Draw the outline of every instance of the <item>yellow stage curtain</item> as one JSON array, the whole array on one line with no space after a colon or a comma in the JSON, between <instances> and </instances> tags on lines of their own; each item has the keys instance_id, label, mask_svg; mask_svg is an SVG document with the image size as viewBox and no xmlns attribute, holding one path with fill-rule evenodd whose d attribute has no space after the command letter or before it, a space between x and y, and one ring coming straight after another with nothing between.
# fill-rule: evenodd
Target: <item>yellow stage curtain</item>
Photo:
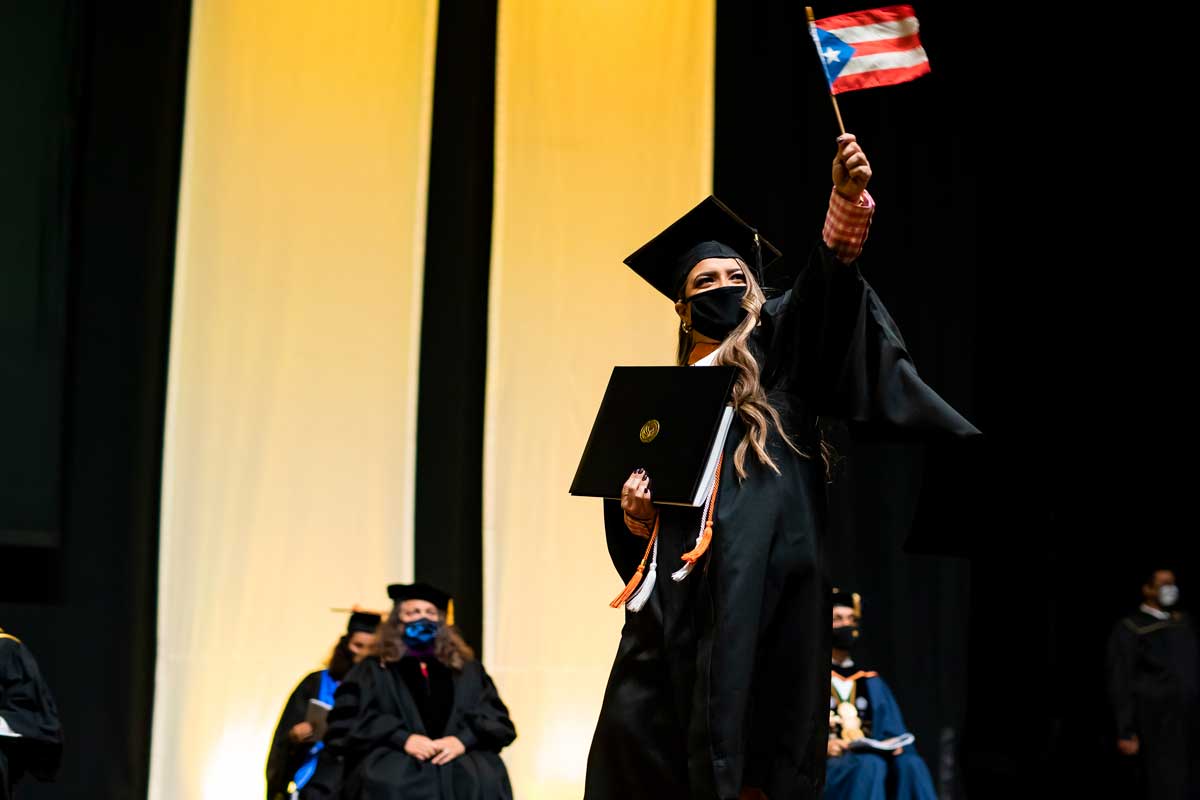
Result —
<instances>
[{"instance_id":1,"label":"yellow stage curtain","mask_svg":"<svg viewBox=\"0 0 1200 800\"><path fill-rule=\"evenodd\" d=\"M572 498L566 493L612 366L672 363L677 321L670 304L620 263L625 256L711 191L715 12L713 0L580 0L501 0L498 38L495 200L490 306L485 471L485 661L512 713L520 738L505 754L517 796L529 800L581 797L587 751L623 615L606 605L622 588L606 553L599 500Z\"/></svg>"},{"instance_id":2,"label":"yellow stage curtain","mask_svg":"<svg viewBox=\"0 0 1200 800\"><path fill-rule=\"evenodd\" d=\"M187 92L162 491L158 653L150 796L156 800L262 800L269 739L286 698L305 672L318 668L345 627L346 617L328 609L357 602L385 606L387 582L411 578L413 464L425 211L437 3L432 0L325 2L314 0L200 0L193 13Z\"/></svg>"}]
</instances>

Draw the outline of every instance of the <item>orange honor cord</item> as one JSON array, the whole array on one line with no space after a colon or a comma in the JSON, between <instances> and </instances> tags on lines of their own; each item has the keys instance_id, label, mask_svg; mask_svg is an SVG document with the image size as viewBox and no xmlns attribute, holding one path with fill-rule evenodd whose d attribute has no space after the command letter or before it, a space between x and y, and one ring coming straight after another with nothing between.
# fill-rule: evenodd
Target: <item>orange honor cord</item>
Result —
<instances>
[{"instance_id":1,"label":"orange honor cord","mask_svg":"<svg viewBox=\"0 0 1200 800\"><path fill-rule=\"evenodd\" d=\"M630 598L638 588L644 574L654 544L658 536L661 514L655 520L653 531L650 537L642 560L634 574L624 589L610 604L610 608L618 608Z\"/></svg>"},{"instance_id":2,"label":"orange honor cord","mask_svg":"<svg viewBox=\"0 0 1200 800\"><path fill-rule=\"evenodd\" d=\"M709 500L703 531L694 548L681 556L683 561L693 564L707 552L712 538L716 500L719 486L723 457L722 453L718 458L711 494Z\"/></svg>"}]
</instances>

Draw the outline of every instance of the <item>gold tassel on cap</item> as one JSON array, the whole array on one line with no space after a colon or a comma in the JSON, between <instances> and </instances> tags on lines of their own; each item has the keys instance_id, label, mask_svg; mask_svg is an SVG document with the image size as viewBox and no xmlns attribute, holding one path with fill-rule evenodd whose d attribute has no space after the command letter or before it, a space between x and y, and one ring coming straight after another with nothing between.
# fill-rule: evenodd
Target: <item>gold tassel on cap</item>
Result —
<instances>
[{"instance_id":1,"label":"gold tassel on cap","mask_svg":"<svg viewBox=\"0 0 1200 800\"><path fill-rule=\"evenodd\" d=\"M446 613L446 625L451 626L455 625L455 621L454 602L452 598L448 600L448 603Z\"/></svg>"},{"instance_id":2,"label":"gold tassel on cap","mask_svg":"<svg viewBox=\"0 0 1200 800\"><path fill-rule=\"evenodd\" d=\"M364 607L356 603L348 608L337 607L328 609L332 612L343 613L357 613L374 614L386 618L389 612Z\"/></svg>"}]
</instances>

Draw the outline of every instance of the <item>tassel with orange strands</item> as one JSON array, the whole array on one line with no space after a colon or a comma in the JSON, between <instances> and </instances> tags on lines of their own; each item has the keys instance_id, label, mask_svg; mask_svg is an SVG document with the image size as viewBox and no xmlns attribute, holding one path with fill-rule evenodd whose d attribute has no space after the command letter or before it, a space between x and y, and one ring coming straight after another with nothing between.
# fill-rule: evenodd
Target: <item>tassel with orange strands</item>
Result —
<instances>
[{"instance_id":1,"label":"tassel with orange strands","mask_svg":"<svg viewBox=\"0 0 1200 800\"><path fill-rule=\"evenodd\" d=\"M702 532L698 539L695 547L681 557L683 561L693 564L708 551L711 542L713 529L716 499L718 490L723 459L723 453L718 459L711 493L707 504L707 514Z\"/></svg>"},{"instance_id":2,"label":"tassel with orange strands","mask_svg":"<svg viewBox=\"0 0 1200 800\"><path fill-rule=\"evenodd\" d=\"M647 564L651 554L653 546L657 539L659 531L660 517L656 517L655 523L642 560L634 574L623 590L610 604L610 608L618 608L632 597L641 582L646 570Z\"/></svg>"},{"instance_id":3,"label":"tassel with orange strands","mask_svg":"<svg viewBox=\"0 0 1200 800\"><path fill-rule=\"evenodd\" d=\"M682 560L693 564L702 556L706 553L711 542L713 522L709 519L706 523L701 536L696 546L690 551L681 556Z\"/></svg>"}]
</instances>

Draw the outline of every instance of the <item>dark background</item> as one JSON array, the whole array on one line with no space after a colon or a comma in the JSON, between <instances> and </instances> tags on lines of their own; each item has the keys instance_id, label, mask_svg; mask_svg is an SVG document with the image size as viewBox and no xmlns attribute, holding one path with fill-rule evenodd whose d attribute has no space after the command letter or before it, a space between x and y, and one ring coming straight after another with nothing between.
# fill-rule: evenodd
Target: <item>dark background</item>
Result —
<instances>
[{"instance_id":1,"label":"dark background","mask_svg":"<svg viewBox=\"0 0 1200 800\"><path fill-rule=\"evenodd\" d=\"M1102 653L1114 620L1137 607L1145 571L1164 565L1174 566L1185 594L1196 573L1188 545L1187 452L1181 402L1192 395L1185 262L1187 147L1179 142L1166 82L1138 81L1133 59L1121 58L1121 21L1043 3L1035 13L970 3L915 3L933 73L909 84L840 95L842 118L869 155L875 172L869 189L879 204L861 267L896 319L923 377L985 433L985 446L965 452L924 452L905 446L857 445L834 433L843 462L830 494L837 512L828 544L831 580L865 595L861 662L890 682L944 797L1112 796L1117 765L1104 691ZM837 126L804 20L804 5L777 0L719 1L717 33L715 192L791 257L803 259L820 235ZM939 504L914 510L911 490L922 482ZM871 5L839 1L815 8L819 18ZM1170 63L1155 62L1156 74L1170 75Z\"/></svg>"},{"instance_id":2,"label":"dark background","mask_svg":"<svg viewBox=\"0 0 1200 800\"><path fill-rule=\"evenodd\" d=\"M1097 18L1093 30L1040 6L1035 21L969 3L917 3L933 74L909 84L841 96L842 115L872 159L877 210L863 269L898 322L924 378L986 433L986 447L952 462L943 454L835 439L843 459L830 495L840 512L828 543L831 579L865 595L863 663L880 671L892 686L945 797L1107 796L1114 768L1101 673L1103 645L1116 616L1136 606L1144 571L1160 563L1176 567L1186 602L1197 570L1187 556L1192 364L1187 215L1186 106L1104 54L1124 39L1118 20ZM147 785L155 648L158 508L174 243L190 5L182 0L129 5L49 1L3 9L0 37L6 119L0 136L0 623L29 643L59 699L68 752L58 785L25 788L29 797L143 798ZM425 284L426 300L455 295L446 314L424 315L418 416L416 573L454 592L467 640L480 647L482 422L491 208L495 0L442 4L436 69ZM798 5L780 0L718 0L715 191L794 261L816 242L827 201L835 124ZM921 481L939 505L914 507L911 492ZM864 7L839 1L816 10L820 17ZM902 467L909 484L884 479L882 465Z\"/></svg>"},{"instance_id":3,"label":"dark background","mask_svg":"<svg viewBox=\"0 0 1200 800\"><path fill-rule=\"evenodd\" d=\"M6 268L0 271L0 388L0 440L6 453L0 464L0 546L56 547L60 539L62 417L69 253L70 197L75 161L78 97L78 15L63 5L33 5L9 16L0 35L0 75L8 108L0 153L0 221L0 248Z\"/></svg>"},{"instance_id":4,"label":"dark background","mask_svg":"<svg viewBox=\"0 0 1200 800\"><path fill-rule=\"evenodd\" d=\"M100 4L47 1L6 5L0 19L5 103L12 103L0 128L0 163L5 174L24 175L24 180L0 182L0 208L4 209L3 286L40 287L4 300L4 352L29 359L31 381L6 380L0 392L3 432L26 423L8 416L33 407L39 438L20 448L0 447L0 475L26 475L48 487L36 493L38 517L61 529L61 538L38 547L12 547L0 538L0 625L19 636L34 652L59 705L68 748L58 784L23 786L20 797L144 798L147 784L155 650L158 513L171 284L190 8L188 3ZM22 481L6 479L0 487L0 515L21 507ZM18 329L38 333L34 338L8 335L14 322L33 319Z\"/></svg>"}]
</instances>

